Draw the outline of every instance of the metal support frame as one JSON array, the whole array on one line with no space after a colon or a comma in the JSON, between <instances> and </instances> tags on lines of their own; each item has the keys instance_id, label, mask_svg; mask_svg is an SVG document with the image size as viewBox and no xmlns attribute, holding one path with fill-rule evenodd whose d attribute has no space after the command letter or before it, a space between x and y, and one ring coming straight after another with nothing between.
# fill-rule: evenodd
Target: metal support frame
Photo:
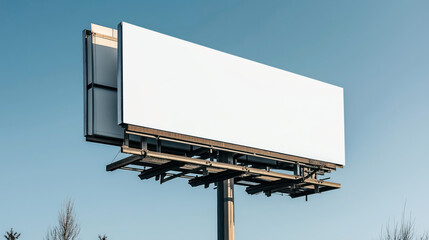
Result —
<instances>
[{"instance_id":1,"label":"metal support frame","mask_svg":"<svg viewBox=\"0 0 429 240\"><path fill-rule=\"evenodd\" d=\"M270 170L260 169L246 166L235 165L231 159L231 163L227 163L219 161L214 161L169 154L133 148L126 146L122 146L122 151L129 154L140 155L140 160L136 160L141 164L147 162L158 161L158 165L173 161L182 162L188 165L192 165L193 167L202 166L206 167L207 171L203 171L203 173L208 172L207 177L224 171L231 170L241 173L230 177L232 178L240 176L252 176L246 179L252 181L259 185L261 180L265 182L267 186L271 184L278 184L277 180L287 179L298 182L297 187L302 188L297 190L300 192L307 190L311 190L307 192L316 193L312 191L316 185L324 187L329 187L329 189L337 189L341 187L341 185L337 183L329 182L310 177L313 173L307 174L303 176L299 176L287 174ZM135 164L136 161L131 162L132 159L122 164L113 163L108 166L108 170L122 168L129 164ZM273 190L284 189L288 183L284 187L280 186ZM296 189L294 187L293 191L285 192L288 193L297 193ZM188 170L190 168L181 168L184 170ZM219 160L222 154L220 154L217 160ZM286 193L283 191L277 191L281 193ZM233 154L230 151L225 153ZM271 189L270 189L271 192L276 192ZM192 177L193 180L196 177Z\"/></svg>"},{"instance_id":2,"label":"metal support frame","mask_svg":"<svg viewBox=\"0 0 429 240\"><path fill-rule=\"evenodd\" d=\"M234 178L229 178L231 179L224 180L217 183L217 201L218 235L218 240L234 240L234 182ZM232 153L224 152L219 153L218 161L226 163L233 164L233 157Z\"/></svg>"},{"instance_id":3,"label":"metal support frame","mask_svg":"<svg viewBox=\"0 0 429 240\"><path fill-rule=\"evenodd\" d=\"M189 184L194 187L204 185L206 189L210 184L215 183L217 187L218 240L234 240L234 185L246 186L246 193L251 194L263 193L270 197L273 193L286 194L292 198L303 197L307 200L308 195L320 193L340 188L341 184L324 181L330 178L319 179L317 178L336 169L331 166L310 161L291 161L287 159L282 159L275 155L261 155L265 152L256 153L240 151L219 146L197 143L144 133L138 133L126 130L121 150L124 153L133 155L105 166L107 171L112 171L120 169L139 172L139 176L141 180L154 178L162 183L178 178L188 179Z\"/></svg>"}]
</instances>

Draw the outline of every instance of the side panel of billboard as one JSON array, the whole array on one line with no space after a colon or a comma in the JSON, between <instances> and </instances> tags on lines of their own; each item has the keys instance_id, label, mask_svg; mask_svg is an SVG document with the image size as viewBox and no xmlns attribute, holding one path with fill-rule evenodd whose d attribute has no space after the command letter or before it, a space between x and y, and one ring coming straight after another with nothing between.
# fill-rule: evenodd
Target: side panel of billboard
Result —
<instances>
[{"instance_id":1,"label":"side panel of billboard","mask_svg":"<svg viewBox=\"0 0 429 240\"><path fill-rule=\"evenodd\" d=\"M155 129L266 150L338 164L345 165L344 132L343 89L332 85L205 47L126 23L121 23L119 34L119 52L120 66L118 74L118 82L119 94L118 98L119 124L127 124Z\"/></svg>"},{"instance_id":2,"label":"side panel of billboard","mask_svg":"<svg viewBox=\"0 0 429 240\"><path fill-rule=\"evenodd\" d=\"M84 112L85 116L85 136L88 140L93 141L114 144L121 144L123 137L123 129L117 125L117 39L117 31L112 29L93 24L91 24L91 32L84 31L83 39L84 55L84 102L85 108Z\"/></svg>"}]
</instances>

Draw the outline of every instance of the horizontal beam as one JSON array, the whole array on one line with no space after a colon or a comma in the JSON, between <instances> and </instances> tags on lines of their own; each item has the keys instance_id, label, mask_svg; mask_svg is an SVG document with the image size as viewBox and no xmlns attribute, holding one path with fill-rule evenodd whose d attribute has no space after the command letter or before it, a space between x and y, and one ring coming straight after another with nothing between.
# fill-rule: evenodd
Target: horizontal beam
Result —
<instances>
[{"instance_id":1,"label":"horizontal beam","mask_svg":"<svg viewBox=\"0 0 429 240\"><path fill-rule=\"evenodd\" d=\"M158 137L162 137L163 140L178 142L191 145L196 145L204 147L223 151L239 153L244 154L242 155L257 156L263 158L292 163L309 164L309 167L318 166L323 169L326 168L335 170L337 167L342 168L343 166L337 164L316 160L285 154L278 153L270 151L233 144L196 137L154 129L143 127L131 125L127 125L127 133L130 134L140 135L138 134L152 135Z\"/></svg>"},{"instance_id":2,"label":"horizontal beam","mask_svg":"<svg viewBox=\"0 0 429 240\"><path fill-rule=\"evenodd\" d=\"M186 170L182 170L182 172L172 175L163 179L162 179L161 183L164 183L168 181L172 180L176 178L181 177L189 173L196 172L197 172L206 168L205 166L199 166L199 167L191 169Z\"/></svg>"},{"instance_id":3,"label":"horizontal beam","mask_svg":"<svg viewBox=\"0 0 429 240\"><path fill-rule=\"evenodd\" d=\"M189 180L189 184L193 187L212 183L217 182L218 182L232 178L242 175L244 173L240 172L231 170L227 170L225 171L200 177L197 177L193 179Z\"/></svg>"},{"instance_id":4,"label":"horizontal beam","mask_svg":"<svg viewBox=\"0 0 429 240\"><path fill-rule=\"evenodd\" d=\"M321 187L317 188L317 186L315 189L311 189L300 192L295 193L291 193L290 196L291 198L295 198L309 195L317 193L319 193L327 191L336 189L337 188L329 187Z\"/></svg>"},{"instance_id":5,"label":"horizontal beam","mask_svg":"<svg viewBox=\"0 0 429 240\"><path fill-rule=\"evenodd\" d=\"M299 180L295 180L283 179L281 180L279 180L271 182L262 183L258 185L252 186L246 188L246 192L249 194L256 194L261 192L270 191L283 188L288 187L299 182Z\"/></svg>"},{"instance_id":6,"label":"horizontal beam","mask_svg":"<svg viewBox=\"0 0 429 240\"><path fill-rule=\"evenodd\" d=\"M98 37L106 39L117 42L118 40L118 38L107 35L102 34L94 32L92 32L92 35Z\"/></svg>"},{"instance_id":7,"label":"horizontal beam","mask_svg":"<svg viewBox=\"0 0 429 240\"><path fill-rule=\"evenodd\" d=\"M186 164L179 162L172 161L155 167L153 167L148 170L143 171L139 176L141 180L147 179L166 173L167 171L174 170L181 167Z\"/></svg>"},{"instance_id":8,"label":"horizontal beam","mask_svg":"<svg viewBox=\"0 0 429 240\"><path fill-rule=\"evenodd\" d=\"M216 168L224 170L231 170L236 171L250 175L258 177L263 176L274 178L276 180L283 179L296 180L300 180L305 183L313 185L327 186L329 187L340 188L341 184L330 182L323 181L315 179L307 178L309 179L304 179L300 176L293 175L260 169L219 162L215 162L207 160L191 158L187 157L169 154L156 152L145 150L138 149L123 145L122 148L122 152L132 154L141 155L145 155L145 157L149 157L172 161L177 161L189 164L204 166L212 168Z\"/></svg>"},{"instance_id":9,"label":"horizontal beam","mask_svg":"<svg viewBox=\"0 0 429 240\"><path fill-rule=\"evenodd\" d=\"M207 160L192 158L181 156L163 153L156 152L145 150L146 157L160 158L165 160L185 162L186 163L199 165L227 170L232 170L239 171L245 173L252 173L258 175L274 177L278 178L293 179L298 179L302 177L298 176L290 175L282 173L270 172L265 170L247 167L248 166L241 166L225 163L219 162L215 162ZM122 146L122 150L124 153L137 154L135 155L141 154L142 151L139 149L134 149L127 146Z\"/></svg>"},{"instance_id":10,"label":"horizontal beam","mask_svg":"<svg viewBox=\"0 0 429 240\"><path fill-rule=\"evenodd\" d=\"M123 159L112 163L107 165L106 167L106 171L113 171L125 166L131 164L144 158L144 156L137 155L133 155L128 157L127 157Z\"/></svg>"},{"instance_id":11,"label":"horizontal beam","mask_svg":"<svg viewBox=\"0 0 429 240\"><path fill-rule=\"evenodd\" d=\"M210 151L210 149L205 148L201 147L195 150L190 151L188 155L188 157L199 156L202 154L206 153Z\"/></svg>"}]
</instances>

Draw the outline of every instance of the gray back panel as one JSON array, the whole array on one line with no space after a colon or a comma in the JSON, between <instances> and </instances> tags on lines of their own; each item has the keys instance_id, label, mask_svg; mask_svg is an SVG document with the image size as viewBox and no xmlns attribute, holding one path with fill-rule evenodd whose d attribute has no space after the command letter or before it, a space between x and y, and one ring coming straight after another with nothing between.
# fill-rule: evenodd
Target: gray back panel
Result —
<instances>
[{"instance_id":1,"label":"gray back panel","mask_svg":"<svg viewBox=\"0 0 429 240\"><path fill-rule=\"evenodd\" d=\"M116 144L123 140L124 130L117 122L117 44L114 38L105 38L105 34L101 35L90 31L85 30L83 35L84 59L84 101L85 109L84 113L85 129L85 136L88 140L92 141Z\"/></svg>"}]
</instances>

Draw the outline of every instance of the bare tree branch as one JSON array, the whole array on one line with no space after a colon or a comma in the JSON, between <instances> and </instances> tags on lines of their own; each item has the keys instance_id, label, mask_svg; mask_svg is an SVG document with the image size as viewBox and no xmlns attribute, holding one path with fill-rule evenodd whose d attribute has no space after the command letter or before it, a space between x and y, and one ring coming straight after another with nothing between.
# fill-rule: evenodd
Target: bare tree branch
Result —
<instances>
[{"instance_id":1,"label":"bare tree branch","mask_svg":"<svg viewBox=\"0 0 429 240\"><path fill-rule=\"evenodd\" d=\"M407 218L406 219L405 212L405 205L404 208L402 215L401 220L399 224L394 221L393 226L390 226L389 222L386 226L385 231L381 233L380 240L429 240L429 236L428 233L426 233L419 237L416 237L416 232L414 222L414 220L412 220L411 215Z\"/></svg>"},{"instance_id":2,"label":"bare tree branch","mask_svg":"<svg viewBox=\"0 0 429 240\"><path fill-rule=\"evenodd\" d=\"M80 228L76 221L76 217L74 211L74 204L71 200L67 200L62 208L59 213L58 218L58 225L49 230L46 237L46 240L76 240L80 232Z\"/></svg>"}]
</instances>

